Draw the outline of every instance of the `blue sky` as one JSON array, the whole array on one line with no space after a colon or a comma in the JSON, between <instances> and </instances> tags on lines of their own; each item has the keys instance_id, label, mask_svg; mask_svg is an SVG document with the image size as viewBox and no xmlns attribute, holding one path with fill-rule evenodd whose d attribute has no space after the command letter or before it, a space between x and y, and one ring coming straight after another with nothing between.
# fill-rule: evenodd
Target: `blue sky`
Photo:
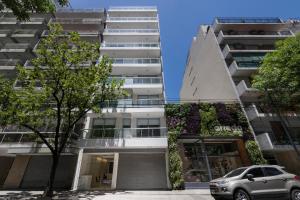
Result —
<instances>
[{"instance_id":1,"label":"blue sky","mask_svg":"<svg viewBox=\"0 0 300 200\"><path fill-rule=\"evenodd\" d=\"M164 73L167 97L169 100L174 99L179 99L179 93L185 66L185 62L192 39L196 34L200 24L211 24L214 18L218 16L223 17L272 17L291 18L300 17L300 0L71 0L71 4L73 8L107 8L110 6L141 6L146 5L153 6L157 6L159 10L161 34L162 52L164 64Z\"/></svg>"}]
</instances>

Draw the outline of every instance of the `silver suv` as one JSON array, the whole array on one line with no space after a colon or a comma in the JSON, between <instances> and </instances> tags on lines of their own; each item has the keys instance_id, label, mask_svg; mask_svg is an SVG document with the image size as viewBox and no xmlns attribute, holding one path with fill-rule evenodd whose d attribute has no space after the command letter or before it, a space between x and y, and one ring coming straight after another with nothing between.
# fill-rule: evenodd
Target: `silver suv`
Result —
<instances>
[{"instance_id":1,"label":"silver suv","mask_svg":"<svg viewBox=\"0 0 300 200\"><path fill-rule=\"evenodd\" d=\"M269 199L279 199L300 200L300 176L299 176L285 172L282 167L275 165L254 165L256 166L245 167L239 168L232 171L223 177L210 181L210 187L211 195L217 200L225 199L244 200Z\"/></svg>"}]
</instances>

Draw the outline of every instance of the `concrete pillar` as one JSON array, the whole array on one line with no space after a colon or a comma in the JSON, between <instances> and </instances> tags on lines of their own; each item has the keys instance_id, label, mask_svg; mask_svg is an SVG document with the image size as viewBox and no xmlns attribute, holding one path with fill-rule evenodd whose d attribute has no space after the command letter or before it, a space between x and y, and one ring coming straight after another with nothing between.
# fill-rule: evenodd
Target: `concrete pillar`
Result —
<instances>
[{"instance_id":1,"label":"concrete pillar","mask_svg":"<svg viewBox=\"0 0 300 200\"><path fill-rule=\"evenodd\" d=\"M238 151L242 162L243 164L243 165L247 166L251 165L251 162L249 158L248 154L246 150L244 141L241 139L236 142L237 144Z\"/></svg>"},{"instance_id":2,"label":"concrete pillar","mask_svg":"<svg viewBox=\"0 0 300 200\"><path fill-rule=\"evenodd\" d=\"M20 185L27 167L29 161L31 156L27 155L17 155L14 160L10 170L3 185L3 188L6 189L14 189L19 188Z\"/></svg>"},{"instance_id":3,"label":"concrete pillar","mask_svg":"<svg viewBox=\"0 0 300 200\"><path fill-rule=\"evenodd\" d=\"M114 160L113 171L112 180L111 189L116 189L117 183L118 166L119 157L119 153L115 153L114 156Z\"/></svg>"},{"instance_id":4,"label":"concrete pillar","mask_svg":"<svg viewBox=\"0 0 300 200\"><path fill-rule=\"evenodd\" d=\"M166 175L167 185L168 189L172 189L172 188L169 177L169 156L168 149L167 147L165 155L166 169Z\"/></svg>"},{"instance_id":5,"label":"concrete pillar","mask_svg":"<svg viewBox=\"0 0 300 200\"><path fill-rule=\"evenodd\" d=\"M73 181L72 188L73 191L78 189L78 185L80 174L81 167L82 163L83 153L83 149L80 149L78 153L78 156L76 165L74 177Z\"/></svg>"}]
</instances>

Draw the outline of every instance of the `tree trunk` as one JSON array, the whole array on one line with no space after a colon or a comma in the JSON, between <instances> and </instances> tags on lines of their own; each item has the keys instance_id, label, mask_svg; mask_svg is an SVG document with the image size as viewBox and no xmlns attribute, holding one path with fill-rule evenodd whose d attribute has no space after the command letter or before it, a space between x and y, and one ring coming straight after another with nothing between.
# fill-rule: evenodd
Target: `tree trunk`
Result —
<instances>
[{"instance_id":1,"label":"tree trunk","mask_svg":"<svg viewBox=\"0 0 300 200\"><path fill-rule=\"evenodd\" d=\"M55 154L53 154L52 157L52 163L50 175L47 187L44 192L44 195L43 196L48 198L52 198L53 196L53 188L56 172L56 171L58 164L59 159L59 155Z\"/></svg>"}]
</instances>

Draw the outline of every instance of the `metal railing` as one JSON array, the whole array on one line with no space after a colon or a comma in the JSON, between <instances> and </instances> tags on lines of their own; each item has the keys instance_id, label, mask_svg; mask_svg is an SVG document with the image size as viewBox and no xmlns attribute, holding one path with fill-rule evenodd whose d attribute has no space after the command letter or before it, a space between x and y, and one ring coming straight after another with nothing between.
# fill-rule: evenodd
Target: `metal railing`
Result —
<instances>
[{"instance_id":1,"label":"metal railing","mask_svg":"<svg viewBox=\"0 0 300 200\"><path fill-rule=\"evenodd\" d=\"M275 50L275 46L273 45L250 45L234 44L229 44L228 46L230 50Z\"/></svg>"},{"instance_id":2,"label":"metal railing","mask_svg":"<svg viewBox=\"0 0 300 200\"><path fill-rule=\"evenodd\" d=\"M77 13L82 12L90 13L93 12L104 12L105 10L100 8L98 9L87 9L89 8L85 9L80 9L64 8L60 8L56 10L58 11L56 12L61 12L74 13L79 12Z\"/></svg>"},{"instance_id":3,"label":"metal railing","mask_svg":"<svg viewBox=\"0 0 300 200\"><path fill-rule=\"evenodd\" d=\"M130 47L134 48L138 47L147 48L155 48L159 47L159 43L105 43L101 44L101 47L108 47L123 48Z\"/></svg>"},{"instance_id":4,"label":"metal railing","mask_svg":"<svg viewBox=\"0 0 300 200\"><path fill-rule=\"evenodd\" d=\"M37 134L31 132L25 131L23 132L4 132L0 133L0 144L7 143L28 143L41 142L42 144L42 141ZM53 136L54 132L41 132L42 134L46 136L47 140L49 140L54 137Z\"/></svg>"},{"instance_id":5,"label":"metal railing","mask_svg":"<svg viewBox=\"0 0 300 200\"><path fill-rule=\"evenodd\" d=\"M160 64L161 62L162 61L158 58L112 58L113 65L114 64Z\"/></svg>"},{"instance_id":6,"label":"metal railing","mask_svg":"<svg viewBox=\"0 0 300 200\"><path fill-rule=\"evenodd\" d=\"M217 22L220 23L282 23L282 21L278 18L237 18L231 17L227 18L221 17L223 18L216 18Z\"/></svg>"},{"instance_id":7,"label":"metal railing","mask_svg":"<svg viewBox=\"0 0 300 200\"><path fill-rule=\"evenodd\" d=\"M126 85L139 84L161 84L162 82L162 78L160 77L110 77L110 79L121 80L125 81L124 82L125 87Z\"/></svg>"},{"instance_id":8,"label":"metal railing","mask_svg":"<svg viewBox=\"0 0 300 200\"><path fill-rule=\"evenodd\" d=\"M103 32L110 33L159 33L159 30L157 29L105 29L105 31Z\"/></svg>"},{"instance_id":9,"label":"metal railing","mask_svg":"<svg viewBox=\"0 0 300 200\"><path fill-rule=\"evenodd\" d=\"M112 21L153 21L157 20L157 17L110 17L108 18L107 19L107 20Z\"/></svg>"},{"instance_id":10,"label":"metal railing","mask_svg":"<svg viewBox=\"0 0 300 200\"><path fill-rule=\"evenodd\" d=\"M114 128L92 129L85 129L83 130L82 139L100 139L109 138L114 139L135 138L163 138L167 136L167 128L165 127L157 127L152 128L124 128L120 129Z\"/></svg>"},{"instance_id":11,"label":"metal railing","mask_svg":"<svg viewBox=\"0 0 300 200\"><path fill-rule=\"evenodd\" d=\"M6 35L11 33L13 31L9 30L0 30L0 34L6 34Z\"/></svg>"}]
</instances>

